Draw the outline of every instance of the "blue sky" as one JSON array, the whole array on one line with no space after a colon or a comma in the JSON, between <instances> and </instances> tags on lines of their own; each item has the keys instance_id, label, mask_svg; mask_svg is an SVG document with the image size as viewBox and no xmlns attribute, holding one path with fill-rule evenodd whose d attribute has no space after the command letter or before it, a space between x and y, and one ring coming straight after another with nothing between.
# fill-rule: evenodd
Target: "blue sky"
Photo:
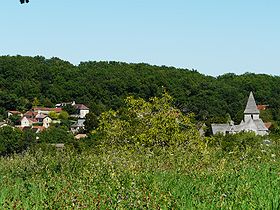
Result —
<instances>
[{"instance_id":1,"label":"blue sky","mask_svg":"<svg viewBox=\"0 0 280 210\"><path fill-rule=\"evenodd\" d=\"M275 75L280 75L280 26L280 1L274 0L157 0L40 0L30 0L29 4L20 5L19 0L2 0L0 8L1 27L0 55L42 55L46 57L59 57L77 65L80 61L97 60L111 60L137 63L142 62L158 65L173 66L183 68L196 69L202 73L215 76L230 72L238 74L246 72L264 73Z\"/></svg>"}]
</instances>

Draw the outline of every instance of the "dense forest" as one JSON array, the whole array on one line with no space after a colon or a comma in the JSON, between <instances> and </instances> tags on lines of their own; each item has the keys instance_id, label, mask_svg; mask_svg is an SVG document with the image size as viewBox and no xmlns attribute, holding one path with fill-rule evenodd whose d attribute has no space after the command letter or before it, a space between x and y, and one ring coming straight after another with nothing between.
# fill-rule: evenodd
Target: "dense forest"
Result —
<instances>
[{"instance_id":1,"label":"dense forest","mask_svg":"<svg viewBox=\"0 0 280 210\"><path fill-rule=\"evenodd\" d=\"M75 100L78 103L84 103L97 115L104 111L111 109L118 109L124 105L124 99L128 96L140 97L147 100L151 97L160 96L164 89L174 98L173 102L175 106L185 113L193 112L197 120L211 122L223 122L230 115L233 120L237 122L241 120L249 91L253 91L258 104L269 104L271 111L269 118L275 122L280 121L280 77L276 76L261 74L246 73L242 75L237 75L230 73L215 77L204 75L195 70L181 69L163 66L155 66L143 63L135 64L131 64L120 62L96 62L92 61L86 62L82 62L78 65L74 65L66 61L56 58L47 59L41 56L32 57L22 56L0 56L0 104L2 116L6 110L25 110L30 108L34 102L39 103L43 106L54 106L55 103L71 101Z\"/></svg>"}]
</instances>

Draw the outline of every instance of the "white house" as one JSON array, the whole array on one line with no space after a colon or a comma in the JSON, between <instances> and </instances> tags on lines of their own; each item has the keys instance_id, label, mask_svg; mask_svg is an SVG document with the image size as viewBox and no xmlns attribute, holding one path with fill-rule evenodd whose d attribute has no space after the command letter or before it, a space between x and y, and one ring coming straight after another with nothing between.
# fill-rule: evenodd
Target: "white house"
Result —
<instances>
[{"instance_id":1,"label":"white house","mask_svg":"<svg viewBox=\"0 0 280 210\"><path fill-rule=\"evenodd\" d=\"M75 104L74 106L77 110L79 119L80 118L85 118L86 114L90 113L89 112L89 108L87 107L83 104Z\"/></svg>"},{"instance_id":2,"label":"white house","mask_svg":"<svg viewBox=\"0 0 280 210\"><path fill-rule=\"evenodd\" d=\"M24 117L23 117L20 122L21 122L21 127L29 127L33 125L34 123L38 123L39 122L35 119Z\"/></svg>"},{"instance_id":3,"label":"white house","mask_svg":"<svg viewBox=\"0 0 280 210\"><path fill-rule=\"evenodd\" d=\"M52 119L51 118L47 116L47 118L46 116L43 120L43 127L48 128L49 128L51 123L52 123Z\"/></svg>"}]
</instances>

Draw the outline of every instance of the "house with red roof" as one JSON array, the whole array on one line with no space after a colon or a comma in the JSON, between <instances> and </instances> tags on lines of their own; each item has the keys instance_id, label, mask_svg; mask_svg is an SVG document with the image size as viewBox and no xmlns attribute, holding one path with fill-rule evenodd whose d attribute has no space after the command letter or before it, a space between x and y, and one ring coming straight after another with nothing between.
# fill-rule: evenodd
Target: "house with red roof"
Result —
<instances>
[{"instance_id":1,"label":"house with red roof","mask_svg":"<svg viewBox=\"0 0 280 210\"><path fill-rule=\"evenodd\" d=\"M21 127L30 127L34 124L39 122L35 119L33 118L28 118L25 116L20 120L21 124Z\"/></svg>"},{"instance_id":2,"label":"house with red roof","mask_svg":"<svg viewBox=\"0 0 280 210\"><path fill-rule=\"evenodd\" d=\"M62 108L55 108L41 107L34 107L33 110L34 112L39 113L45 114L47 115L51 112L60 113L62 110Z\"/></svg>"},{"instance_id":3,"label":"house with red roof","mask_svg":"<svg viewBox=\"0 0 280 210\"><path fill-rule=\"evenodd\" d=\"M23 114L20 112L15 110L12 110L8 111L7 115L8 113L8 117L12 116L16 116L23 117Z\"/></svg>"}]
</instances>

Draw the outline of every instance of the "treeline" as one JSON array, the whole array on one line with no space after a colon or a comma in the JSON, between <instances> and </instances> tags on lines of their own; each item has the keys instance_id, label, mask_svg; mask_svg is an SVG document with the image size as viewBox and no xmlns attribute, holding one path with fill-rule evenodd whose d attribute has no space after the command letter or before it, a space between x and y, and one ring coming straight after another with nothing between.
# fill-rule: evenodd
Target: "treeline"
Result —
<instances>
[{"instance_id":1,"label":"treeline","mask_svg":"<svg viewBox=\"0 0 280 210\"><path fill-rule=\"evenodd\" d=\"M231 116L233 120L239 122L243 116L243 111L250 91L253 91L258 104L268 104L271 108L271 112L268 116L275 122L280 121L280 77L276 76L261 74L246 73L242 75L237 75L229 73L218 77L212 77L201 74L195 70L179 69L173 67L159 66L154 66L142 63L138 64L131 64L119 62L83 62L76 66L66 61L56 58L47 59L40 56L33 57L17 56L2 56L0 59L0 101L1 113L3 116L6 110L26 110L30 108L35 101L43 106L54 106L55 103L75 100L78 103L83 103L90 107L91 111L98 115L104 111L111 109L115 110L121 108L124 104L124 99L128 96L140 97L147 100L152 97L162 95L164 88L174 99L174 105L182 111L186 113L193 112L198 120L210 122L223 122L227 120L227 116Z\"/></svg>"}]
</instances>

